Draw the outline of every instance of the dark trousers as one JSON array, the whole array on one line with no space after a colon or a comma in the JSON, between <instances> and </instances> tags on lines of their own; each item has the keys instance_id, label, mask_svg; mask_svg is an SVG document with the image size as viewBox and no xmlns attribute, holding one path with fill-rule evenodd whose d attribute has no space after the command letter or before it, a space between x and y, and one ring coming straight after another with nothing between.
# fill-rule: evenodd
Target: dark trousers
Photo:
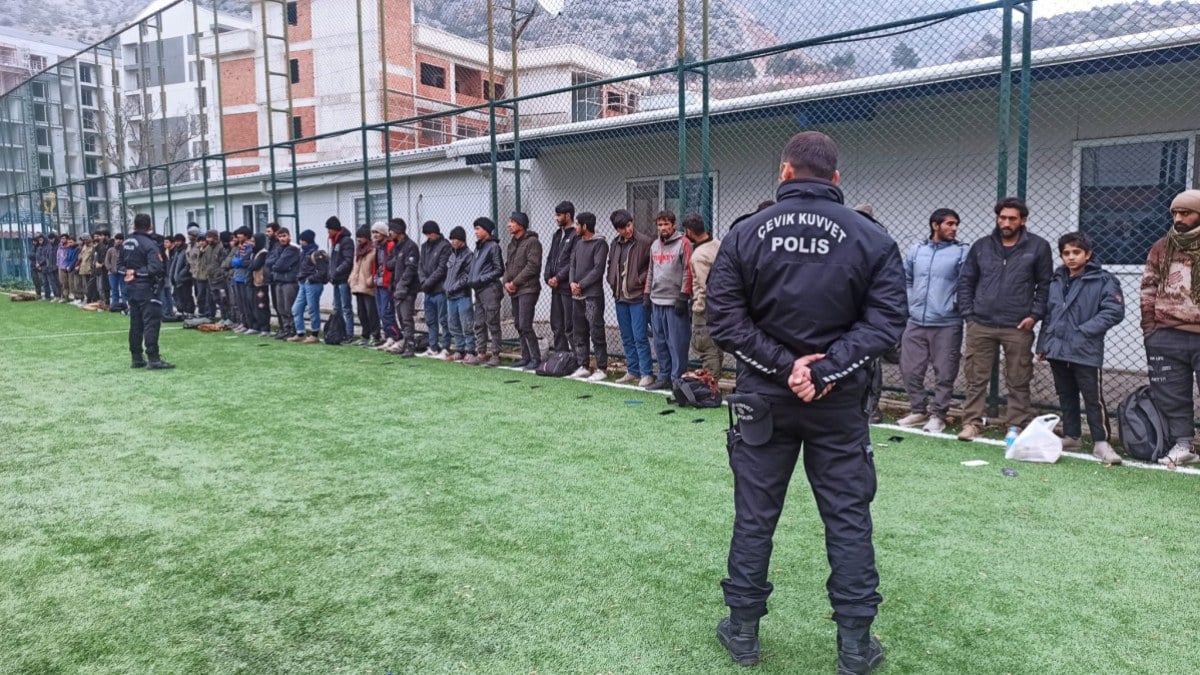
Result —
<instances>
[{"instance_id":1,"label":"dark trousers","mask_svg":"<svg viewBox=\"0 0 1200 675\"><path fill-rule=\"evenodd\" d=\"M752 619L767 614L767 599L773 589L768 576L773 537L796 463L801 458L824 525L827 555L831 571L826 586L836 621L874 617L882 598L877 589L879 578L875 565L870 508L876 489L876 477L868 430L868 422L860 394L807 404L780 401L771 403L774 429L768 441L756 447L745 442L739 430L729 435L728 448L734 479L735 518L728 559L728 577L721 582L726 603L734 613Z\"/></svg>"},{"instance_id":2,"label":"dark trousers","mask_svg":"<svg viewBox=\"0 0 1200 675\"><path fill-rule=\"evenodd\" d=\"M525 361L541 362L541 356L539 340L533 326L535 308L540 294L540 291L527 294L510 296L514 320L521 348L521 358Z\"/></svg>"},{"instance_id":3,"label":"dark trousers","mask_svg":"<svg viewBox=\"0 0 1200 675\"><path fill-rule=\"evenodd\" d=\"M100 302L107 302L110 295L109 274L99 271L95 274L97 283Z\"/></svg>"},{"instance_id":4,"label":"dark trousers","mask_svg":"<svg viewBox=\"0 0 1200 675\"><path fill-rule=\"evenodd\" d=\"M277 308L279 316L279 330L288 335L296 335L296 329L292 309L299 291L298 283L293 282L289 283L281 283L275 285Z\"/></svg>"},{"instance_id":5,"label":"dark trousers","mask_svg":"<svg viewBox=\"0 0 1200 675\"><path fill-rule=\"evenodd\" d=\"M57 298L61 296L61 290L58 285L58 279L56 270L43 270L36 274L42 279L44 297L49 298Z\"/></svg>"},{"instance_id":6,"label":"dark trousers","mask_svg":"<svg viewBox=\"0 0 1200 675\"><path fill-rule=\"evenodd\" d=\"M140 361L143 357L143 349L146 356L151 360L159 360L159 336L162 320L162 306L154 285L144 280L135 280L127 284L127 291L129 298L129 314L130 318L129 337L129 345L132 358Z\"/></svg>"},{"instance_id":7,"label":"dark trousers","mask_svg":"<svg viewBox=\"0 0 1200 675\"><path fill-rule=\"evenodd\" d=\"M910 411L923 414L928 412L944 421L949 410L955 380L959 371L963 332L962 323L951 326L925 327L909 323L901 341L900 368L904 385L910 401ZM925 387L926 375L931 366L935 377L934 395L931 401Z\"/></svg>"},{"instance_id":8,"label":"dark trousers","mask_svg":"<svg viewBox=\"0 0 1200 675\"><path fill-rule=\"evenodd\" d=\"M269 291L268 286L252 286L253 291L252 300L252 312L255 329L261 332L270 332Z\"/></svg>"},{"instance_id":9,"label":"dark trousers","mask_svg":"<svg viewBox=\"0 0 1200 675\"><path fill-rule=\"evenodd\" d=\"M414 351L415 322L414 318L416 296L394 296L393 301L396 315L398 319L400 332L404 342L404 350L409 351Z\"/></svg>"},{"instance_id":10,"label":"dark trousers","mask_svg":"<svg viewBox=\"0 0 1200 675\"><path fill-rule=\"evenodd\" d=\"M589 341L596 358L596 366L598 370L606 370L608 363L608 353L604 318L605 308L605 297L601 295L574 300L572 339L575 344L575 354L580 367L588 368L590 362Z\"/></svg>"},{"instance_id":11,"label":"dark trousers","mask_svg":"<svg viewBox=\"0 0 1200 675\"><path fill-rule=\"evenodd\" d=\"M197 310L200 316L208 317L210 318L215 317L215 312L212 301L210 287L208 281L201 281L197 280L195 283L195 291L197 299Z\"/></svg>"},{"instance_id":12,"label":"dark trousers","mask_svg":"<svg viewBox=\"0 0 1200 675\"><path fill-rule=\"evenodd\" d=\"M1200 384L1200 334L1165 328L1156 331L1146 339L1145 344L1148 360L1151 394L1157 406L1167 420L1169 436L1176 441L1184 441L1191 445L1194 434L1193 383Z\"/></svg>"},{"instance_id":13,"label":"dark trousers","mask_svg":"<svg viewBox=\"0 0 1200 675\"><path fill-rule=\"evenodd\" d=\"M81 283L84 290L84 298L86 302L91 303L98 302L100 298L96 278L94 274L80 274Z\"/></svg>"},{"instance_id":14,"label":"dark trousers","mask_svg":"<svg viewBox=\"0 0 1200 675\"><path fill-rule=\"evenodd\" d=\"M41 272L37 270L32 270L31 273L33 283L34 283L36 296L40 298L45 297L49 297L49 288L47 286L44 292L43 276Z\"/></svg>"},{"instance_id":15,"label":"dark trousers","mask_svg":"<svg viewBox=\"0 0 1200 675\"><path fill-rule=\"evenodd\" d=\"M554 352L569 351L572 347L573 316L574 304L570 292L564 293L556 290L551 293L551 327Z\"/></svg>"},{"instance_id":16,"label":"dark trousers","mask_svg":"<svg viewBox=\"0 0 1200 675\"><path fill-rule=\"evenodd\" d=\"M178 309L182 313L192 315L196 313L196 308L194 298L194 283L191 279L183 282L174 288L175 297L175 303Z\"/></svg>"},{"instance_id":17,"label":"dark trousers","mask_svg":"<svg viewBox=\"0 0 1200 675\"><path fill-rule=\"evenodd\" d=\"M390 289L377 286L375 295L376 309L380 324L381 337L385 339L398 340L401 336L396 319L396 313Z\"/></svg>"},{"instance_id":18,"label":"dark trousers","mask_svg":"<svg viewBox=\"0 0 1200 675\"><path fill-rule=\"evenodd\" d=\"M476 347L480 354L487 353L493 356L499 356L501 337L500 309L502 293L502 285L497 281L474 291L474 312Z\"/></svg>"},{"instance_id":19,"label":"dark trousers","mask_svg":"<svg viewBox=\"0 0 1200 675\"><path fill-rule=\"evenodd\" d=\"M681 315L675 312L673 305L662 305L652 304L651 316L655 353L659 370L658 380L670 382L682 376L688 369L688 352L691 334L691 312Z\"/></svg>"},{"instance_id":20,"label":"dark trousers","mask_svg":"<svg viewBox=\"0 0 1200 675\"><path fill-rule=\"evenodd\" d=\"M1051 359L1050 363L1056 392L1059 398L1062 413L1063 433L1065 437L1079 439L1081 435L1080 399L1082 395L1090 432L1093 442L1107 441L1110 434L1109 423L1102 391L1102 376L1099 368Z\"/></svg>"},{"instance_id":21,"label":"dark trousers","mask_svg":"<svg viewBox=\"0 0 1200 675\"><path fill-rule=\"evenodd\" d=\"M365 294L355 293L361 329L362 330L361 337L365 339L379 336L379 319L375 302L374 296Z\"/></svg>"}]
</instances>

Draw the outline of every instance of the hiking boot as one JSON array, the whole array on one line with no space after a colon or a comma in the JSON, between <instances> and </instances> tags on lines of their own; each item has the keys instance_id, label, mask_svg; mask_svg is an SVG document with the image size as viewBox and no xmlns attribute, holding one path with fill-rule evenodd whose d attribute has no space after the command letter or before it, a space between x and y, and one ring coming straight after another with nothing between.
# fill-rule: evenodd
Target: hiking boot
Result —
<instances>
[{"instance_id":1,"label":"hiking boot","mask_svg":"<svg viewBox=\"0 0 1200 675\"><path fill-rule=\"evenodd\" d=\"M500 359L498 355L494 354L487 361L482 364L486 367L493 368L500 366Z\"/></svg>"},{"instance_id":2,"label":"hiking boot","mask_svg":"<svg viewBox=\"0 0 1200 675\"><path fill-rule=\"evenodd\" d=\"M867 675L880 666L884 659L884 650L878 639L869 633L869 625L862 627L850 628L839 625L837 639L838 654L837 675Z\"/></svg>"},{"instance_id":3,"label":"hiking boot","mask_svg":"<svg viewBox=\"0 0 1200 675\"><path fill-rule=\"evenodd\" d=\"M1200 457L1194 452L1191 444L1184 442L1177 442L1168 453L1166 456L1159 458L1158 463L1167 466L1173 467L1200 462Z\"/></svg>"},{"instance_id":4,"label":"hiking boot","mask_svg":"<svg viewBox=\"0 0 1200 675\"><path fill-rule=\"evenodd\" d=\"M147 363L145 359L141 357L133 357L131 364L131 368L134 369L147 368Z\"/></svg>"},{"instance_id":5,"label":"hiking boot","mask_svg":"<svg viewBox=\"0 0 1200 675\"><path fill-rule=\"evenodd\" d=\"M1082 446L1079 438L1068 437L1064 436L1061 442L1061 446L1063 451L1069 450L1078 449Z\"/></svg>"},{"instance_id":6,"label":"hiking boot","mask_svg":"<svg viewBox=\"0 0 1200 675\"><path fill-rule=\"evenodd\" d=\"M726 649L734 662L741 666L747 667L757 665L760 659L760 645L758 635L759 621L755 620L751 622L737 622L731 617L726 617L719 622L716 633L719 641Z\"/></svg>"},{"instance_id":7,"label":"hiking boot","mask_svg":"<svg viewBox=\"0 0 1200 675\"><path fill-rule=\"evenodd\" d=\"M645 390L652 391L671 389L670 381L663 379L657 379L645 386Z\"/></svg>"},{"instance_id":8,"label":"hiking boot","mask_svg":"<svg viewBox=\"0 0 1200 675\"><path fill-rule=\"evenodd\" d=\"M945 431L946 425L945 421L943 418L936 416L932 416L921 430L926 433L941 433Z\"/></svg>"},{"instance_id":9,"label":"hiking boot","mask_svg":"<svg viewBox=\"0 0 1200 675\"><path fill-rule=\"evenodd\" d=\"M984 430L978 425L971 423L963 424L963 428L957 436L958 440L963 441L971 441L981 436Z\"/></svg>"},{"instance_id":10,"label":"hiking boot","mask_svg":"<svg viewBox=\"0 0 1200 675\"><path fill-rule=\"evenodd\" d=\"M655 381L655 377L648 375L642 377L637 381L637 386L648 389Z\"/></svg>"},{"instance_id":11,"label":"hiking boot","mask_svg":"<svg viewBox=\"0 0 1200 675\"><path fill-rule=\"evenodd\" d=\"M1115 451L1107 441L1100 441L1094 443L1092 454L1103 463L1110 465L1118 465L1122 464L1122 458Z\"/></svg>"},{"instance_id":12,"label":"hiking boot","mask_svg":"<svg viewBox=\"0 0 1200 675\"><path fill-rule=\"evenodd\" d=\"M927 414L918 412L913 412L897 421L897 425L904 427L914 427L923 424L929 420L929 416Z\"/></svg>"},{"instance_id":13,"label":"hiking boot","mask_svg":"<svg viewBox=\"0 0 1200 675\"><path fill-rule=\"evenodd\" d=\"M585 367L581 366L568 376L569 379L584 379L591 375L591 371Z\"/></svg>"},{"instance_id":14,"label":"hiking boot","mask_svg":"<svg viewBox=\"0 0 1200 675\"><path fill-rule=\"evenodd\" d=\"M598 382L603 381L607 379L607 375L606 371L602 368L597 368L592 374L585 378L588 382Z\"/></svg>"},{"instance_id":15,"label":"hiking boot","mask_svg":"<svg viewBox=\"0 0 1200 675\"><path fill-rule=\"evenodd\" d=\"M146 367L151 370L158 369L171 369L175 368L175 365L165 361L161 360L161 358L155 358L157 359L152 359L148 362Z\"/></svg>"},{"instance_id":16,"label":"hiking boot","mask_svg":"<svg viewBox=\"0 0 1200 675\"><path fill-rule=\"evenodd\" d=\"M619 384L631 384L637 382L639 379L639 377L627 372L626 374L614 381Z\"/></svg>"}]
</instances>

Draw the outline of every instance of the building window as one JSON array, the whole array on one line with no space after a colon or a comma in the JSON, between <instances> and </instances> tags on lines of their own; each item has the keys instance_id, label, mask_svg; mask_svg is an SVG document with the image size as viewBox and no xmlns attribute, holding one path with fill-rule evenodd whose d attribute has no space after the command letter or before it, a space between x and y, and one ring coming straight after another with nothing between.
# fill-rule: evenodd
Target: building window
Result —
<instances>
[{"instance_id":1,"label":"building window","mask_svg":"<svg viewBox=\"0 0 1200 675\"><path fill-rule=\"evenodd\" d=\"M203 110L203 109L207 108L207 90L203 87L197 87L197 93L198 107Z\"/></svg>"},{"instance_id":2,"label":"building window","mask_svg":"<svg viewBox=\"0 0 1200 675\"><path fill-rule=\"evenodd\" d=\"M95 175L100 173L99 168L99 162L97 158L93 157L85 157L84 163L85 165L85 174L90 175Z\"/></svg>"},{"instance_id":3,"label":"building window","mask_svg":"<svg viewBox=\"0 0 1200 675\"><path fill-rule=\"evenodd\" d=\"M97 134L85 134L83 139L84 147L84 151L90 153L94 153L98 152Z\"/></svg>"},{"instance_id":4,"label":"building window","mask_svg":"<svg viewBox=\"0 0 1200 675\"><path fill-rule=\"evenodd\" d=\"M298 3L294 1L290 1L286 3L287 24L291 26L298 26Z\"/></svg>"},{"instance_id":5,"label":"building window","mask_svg":"<svg viewBox=\"0 0 1200 675\"><path fill-rule=\"evenodd\" d=\"M447 121L443 118L436 118L434 119L427 119L419 121L419 145L424 146L432 146L446 143Z\"/></svg>"},{"instance_id":6,"label":"building window","mask_svg":"<svg viewBox=\"0 0 1200 675\"><path fill-rule=\"evenodd\" d=\"M52 170L52 158L50 154L38 153L38 159L39 169L45 171Z\"/></svg>"},{"instance_id":7,"label":"building window","mask_svg":"<svg viewBox=\"0 0 1200 675\"><path fill-rule=\"evenodd\" d=\"M101 197L101 180L91 180L86 182L85 187L85 193L88 198L96 198Z\"/></svg>"},{"instance_id":8,"label":"building window","mask_svg":"<svg viewBox=\"0 0 1200 675\"><path fill-rule=\"evenodd\" d=\"M424 85L442 89L446 88L446 69L435 65L424 63L420 63L420 82Z\"/></svg>"},{"instance_id":9,"label":"building window","mask_svg":"<svg viewBox=\"0 0 1200 675\"><path fill-rule=\"evenodd\" d=\"M296 140L304 137L302 119L300 116L293 116L291 119L291 140Z\"/></svg>"},{"instance_id":10,"label":"building window","mask_svg":"<svg viewBox=\"0 0 1200 675\"><path fill-rule=\"evenodd\" d=\"M505 96L505 87L503 84L484 81L483 85L484 97L488 100L502 100Z\"/></svg>"},{"instance_id":11,"label":"building window","mask_svg":"<svg viewBox=\"0 0 1200 675\"><path fill-rule=\"evenodd\" d=\"M94 89L85 87L80 89L80 101L82 106L95 107L95 100Z\"/></svg>"},{"instance_id":12,"label":"building window","mask_svg":"<svg viewBox=\"0 0 1200 675\"><path fill-rule=\"evenodd\" d=\"M1143 265L1152 244L1162 235L1172 199L1192 184L1190 179L1191 151L1188 138L1174 138L1084 145L1078 148L1079 184L1079 227L1093 242L1096 259L1103 264Z\"/></svg>"},{"instance_id":13,"label":"building window","mask_svg":"<svg viewBox=\"0 0 1200 675\"><path fill-rule=\"evenodd\" d=\"M97 120L95 111L86 110L82 112L82 124L84 129L91 130L96 130L97 126Z\"/></svg>"},{"instance_id":14,"label":"building window","mask_svg":"<svg viewBox=\"0 0 1200 675\"><path fill-rule=\"evenodd\" d=\"M208 145L207 141L192 141L191 146L191 158L201 158L208 154Z\"/></svg>"},{"instance_id":15,"label":"building window","mask_svg":"<svg viewBox=\"0 0 1200 675\"><path fill-rule=\"evenodd\" d=\"M487 134L487 130L485 127L473 124L464 123L460 120L457 125L458 133L458 138L473 138L483 136Z\"/></svg>"},{"instance_id":16,"label":"building window","mask_svg":"<svg viewBox=\"0 0 1200 675\"><path fill-rule=\"evenodd\" d=\"M33 98L43 100L47 99L47 90L45 82L38 82L36 81L31 83L31 90Z\"/></svg>"},{"instance_id":17,"label":"building window","mask_svg":"<svg viewBox=\"0 0 1200 675\"><path fill-rule=\"evenodd\" d=\"M47 65L46 58L42 56L32 55L29 58L29 65L30 69L36 72L39 72L46 69Z\"/></svg>"},{"instance_id":18,"label":"building window","mask_svg":"<svg viewBox=\"0 0 1200 675\"><path fill-rule=\"evenodd\" d=\"M48 176L41 176L39 181L41 189L45 190L53 187L53 181L52 177Z\"/></svg>"},{"instance_id":19,"label":"building window","mask_svg":"<svg viewBox=\"0 0 1200 675\"><path fill-rule=\"evenodd\" d=\"M197 37L195 34L186 36L185 40L186 44L186 55L195 55L195 50Z\"/></svg>"},{"instance_id":20,"label":"building window","mask_svg":"<svg viewBox=\"0 0 1200 675\"><path fill-rule=\"evenodd\" d=\"M709 209L715 216L714 199L715 175L709 175L707 195L702 195L703 183L700 176L690 176L685 179L684 195L686 202L681 209L679 182L678 177L671 177L640 179L627 183L627 207L633 216L636 229L648 235L657 237L654 218L659 211L664 209L673 211L677 218L677 225L681 227L684 213L703 213Z\"/></svg>"},{"instance_id":21,"label":"building window","mask_svg":"<svg viewBox=\"0 0 1200 675\"><path fill-rule=\"evenodd\" d=\"M367 200L363 197L358 197L354 198L354 210L356 227L361 227L373 222L384 220L390 218L388 211L388 199L387 194L374 194L370 196L371 203L370 214L367 213Z\"/></svg>"},{"instance_id":22,"label":"building window","mask_svg":"<svg viewBox=\"0 0 1200 675\"><path fill-rule=\"evenodd\" d=\"M50 144L50 139L49 130L42 128L37 128L35 131L36 145L43 147L48 147Z\"/></svg>"},{"instance_id":23,"label":"building window","mask_svg":"<svg viewBox=\"0 0 1200 675\"><path fill-rule=\"evenodd\" d=\"M293 84L298 84L300 80L300 65L298 59L291 59L289 62L289 66L290 82Z\"/></svg>"},{"instance_id":24,"label":"building window","mask_svg":"<svg viewBox=\"0 0 1200 675\"><path fill-rule=\"evenodd\" d=\"M92 83L94 80L93 68L89 65L85 64L81 64L79 68L79 78L82 83Z\"/></svg>"},{"instance_id":25,"label":"building window","mask_svg":"<svg viewBox=\"0 0 1200 675\"><path fill-rule=\"evenodd\" d=\"M213 215L214 213L211 207L206 209L192 210L186 210L187 223L196 223L201 226L202 230L213 229Z\"/></svg>"},{"instance_id":26,"label":"building window","mask_svg":"<svg viewBox=\"0 0 1200 675\"><path fill-rule=\"evenodd\" d=\"M34 105L34 118L35 122L45 123L48 122L48 114L47 105L39 103Z\"/></svg>"},{"instance_id":27,"label":"building window","mask_svg":"<svg viewBox=\"0 0 1200 675\"><path fill-rule=\"evenodd\" d=\"M250 228L254 233L265 232L266 226L269 221L269 204L263 203L257 204L247 204L243 205L243 225Z\"/></svg>"},{"instance_id":28,"label":"building window","mask_svg":"<svg viewBox=\"0 0 1200 675\"><path fill-rule=\"evenodd\" d=\"M572 121L576 122L597 119L602 116L601 87L585 87L572 90ZM580 73L572 73L572 85L577 87L592 82L598 81L598 78Z\"/></svg>"}]
</instances>

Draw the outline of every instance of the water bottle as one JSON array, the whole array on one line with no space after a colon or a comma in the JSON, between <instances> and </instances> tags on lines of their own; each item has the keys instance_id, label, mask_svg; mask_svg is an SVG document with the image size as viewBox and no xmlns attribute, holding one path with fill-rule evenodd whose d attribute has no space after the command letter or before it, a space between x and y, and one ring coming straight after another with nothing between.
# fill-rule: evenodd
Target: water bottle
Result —
<instances>
[{"instance_id":1,"label":"water bottle","mask_svg":"<svg viewBox=\"0 0 1200 675\"><path fill-rule=\"evenodd\" d=\"M1020 432L1019 428L1015 426L1010 426L1005 438L1006 448L1011 449Z\"/></svg>"}]
</instances>

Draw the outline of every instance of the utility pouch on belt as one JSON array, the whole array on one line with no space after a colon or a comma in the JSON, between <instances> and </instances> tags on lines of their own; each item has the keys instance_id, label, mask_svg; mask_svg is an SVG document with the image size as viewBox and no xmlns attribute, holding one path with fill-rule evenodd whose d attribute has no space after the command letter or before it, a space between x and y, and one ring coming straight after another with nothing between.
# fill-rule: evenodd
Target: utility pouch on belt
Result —
<instances>
[{"instance_id":1,"label":"utility pouch on belt","mask_svg":"<svg viewBox=\"0 0 1200 675\"><path fill-rule=\"evenodd\" d=\"M737 434L747 445L756 447L766 444L773 435L773 417L770 403L762 397L754 394L735 394L727 396L731 431Z\"/></svg>"}]
</instances>

